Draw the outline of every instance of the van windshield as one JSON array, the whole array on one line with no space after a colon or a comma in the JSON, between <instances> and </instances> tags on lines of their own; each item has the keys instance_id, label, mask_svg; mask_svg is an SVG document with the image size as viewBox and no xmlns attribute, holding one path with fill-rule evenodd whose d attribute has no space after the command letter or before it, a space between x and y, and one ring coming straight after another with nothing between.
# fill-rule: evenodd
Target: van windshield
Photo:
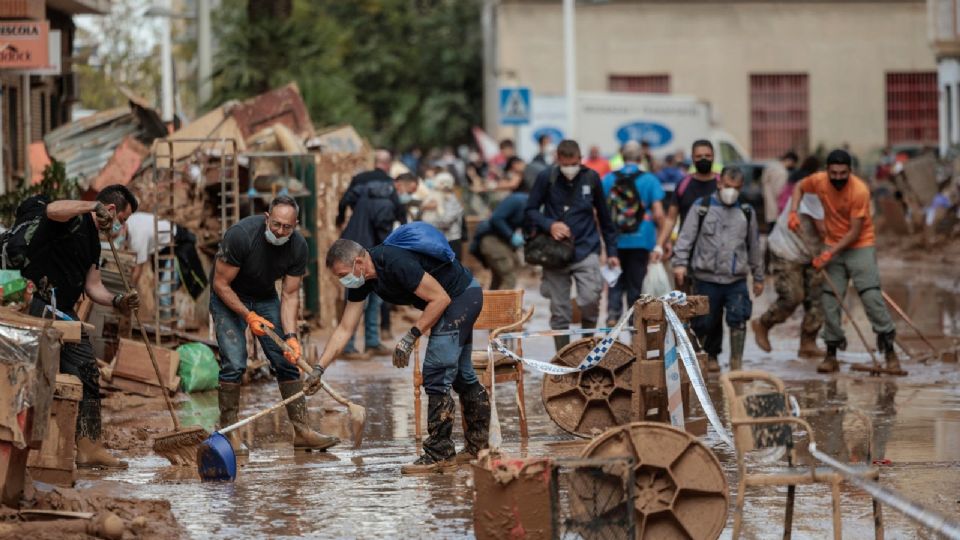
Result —
<instances>
[{"instance_id":1,"label":"van windshield","mask_svg":"<svg viewBox=\"0 0 960 540\"><path fill-rule=\"evenodd\" d=\"M744 160L742 156L733 145L725 141L719 141L720 156L723 164L742 163Z\"/></svg>"}]
</instances>

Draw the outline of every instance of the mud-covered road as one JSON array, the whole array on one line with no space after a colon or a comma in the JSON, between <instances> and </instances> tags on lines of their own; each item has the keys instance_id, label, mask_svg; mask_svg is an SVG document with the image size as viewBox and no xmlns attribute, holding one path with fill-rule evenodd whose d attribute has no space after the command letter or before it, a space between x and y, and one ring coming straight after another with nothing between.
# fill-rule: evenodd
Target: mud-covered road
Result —
<instances>
[{"instance_id":1,"label":"mud-covered road","mask_svg":"<svg viewBox=\"0 0 960 540\"><path fill-rule=\"evenodd\" d=\"M148 433L168 429L169 420L158 402L129 396L107 400L108 439L132 462L129 471L85 474L78 488L114 481L118 490L143 498L169 500L177 520L193 538L295 537L366 538L472 538L472 480L468 466L453 475L402 477L399 466L415 458L412 376L410 370L396 370L384 356L369 361L337 362L324 378L367 408L367 427L362 449L351 449L343 409L327 397L310 399L311 417L328 432L336 432L345 442L324 454L294 454L288 441L293 433L283 412L260 420L244 434L253 451L235 483L201 483L193 470L177 470L149 451ZM815 361L796 360L800 316L795 317L773 331L775 353L762 353L749 335L744 369L766 369L783 378L804 407L851 405L864 409L875 423L874 443L890 464L882 467L882 483L948 515L958 516L960 505L960 364L903 362L910 375L902 378L873 378L844 370L836 377L815 374ZM899 259L884 259L881 264L885 288L928 333L960 335L960 272L947 263L912 265ZM531 438L520 442L512 384L498 384L497 397L506 453L521 456L559 455L570 450L556 443L573 439L549 419L540 400L541 375L528 371L525 384ZM772 538L781 536L785 489L754 488L748 491L744 530L748 537ZM828 486L803 486L798 489L793 531L796 538L823 538L830 534L830 498ZM851 486L842 487L845 538L873 538L869 497ZM217 419L216 392L188 396L178 404L184 425L199 424L212 430ZM821 448L844 457L856 434L844 433L841 417L826 415L813 422ZM244 389L243 414L252 413L280 398L274 382L263 382ZM924 535L911 522L885 507L887 538L910 538ZM538 308L529 330L546 329L548 310L533 280L526 280L527 304ZM704 439L720 458L731 486L736 486L734 454L712 433ZM548 360L553 354L552 339L530 339L524 344L525 356ZM842 362L864 362L867 357L848 323L849 350L841 355ZM711 377L711 396L724 415L719 384ZM869 328L856 299L848 302L863 328ZM770 289L755 305L755 317L774 295ZM909 327L897 323L901 335L909 336Z\"/></svg>"}]
</instances>

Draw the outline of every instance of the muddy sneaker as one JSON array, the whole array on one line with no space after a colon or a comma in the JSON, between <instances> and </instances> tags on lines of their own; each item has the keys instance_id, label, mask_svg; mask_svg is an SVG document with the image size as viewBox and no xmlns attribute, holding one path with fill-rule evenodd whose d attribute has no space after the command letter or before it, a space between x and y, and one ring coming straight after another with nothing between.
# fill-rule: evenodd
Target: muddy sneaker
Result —
<instances>
[{"instance_id":1,"label":"muddy sneaker","mask_svg":"<svg viewBox=\"0 0 960 540\"><path fill-rule=\"evenodd\" d=\"M454 458L454 462L458 464L468 464L473 461L477 460L477 455L472 453L465 449L458 452Z\"/></svg>"},{"instance_id":2,"label":"muddy sneaker","mask_svg":"<svg viewBox=\"0 0 960 540\"><path fill-rule=\"evenodd\" d=\"M708 372L714 373L722 371L720 365L716 356L709 355L707 361L707 368Z\"/></svg>"},{"instance_id":3,"label":"muddy sneaker","mask_svg":"<svg viewBox=\"0 0 960 540\"><path fill-rule=\"evenodd\" d=\"M768 333L769 329L762 321L762 319L756 319L751 322L751 328L753 331L757 346L762 350L766 352L771 352L772 348L769 341Z\"/></svg>"},{"instance_id":4,"label":"muddy sneaker","mask_svg":"<svg viewBox=\"0 0 960 540\"><path fill-rule=\"evenodd\" d=\"M818 358L825 355L825 351L817 346L816 341L816 332L812 333L802 333L800 344L798 351L798 356L801 358Z\"/></svg>"},{"instance_id":5,"label":"muddy sneaker","mask_svg":"<svg viewBox=\"0 0 960 540\"><path fill-rule=\"evenodd\" d=\"M347 360L366 360L371 358L371 354L368 352L360 352L357 351L353 352L341 353L339 356L340 359Z\"/></svg>"},{"instance_id":6,"label":"muddy sneaker","mask_svg":"<svg viewBox=\"0 0 960 540\"><path fill-rule=\"evenodd\" d=\"M401 474L407 475L422 474L441 474L454 472L458 470L458 464L455 459L444 461L435 461L425 453L413 463L401 466Z\"/></svg>"},{"instance_id":7,"label":"muddy sneaker","mask_svg":"<svg viewBox=\"0 0 960 540\"><path fill-rule=\"evenodd\" d=\"M381 344L375 347L367 348L365 352L370 354L373 356L392 356L393 350L388 348Z\"/></svg>"},{"instance_id":8,"label":"muddy sneaker","mask_svg":"<svg viewBox=\"0 0 960 540\"><path fill-rule=\"evenodd\" d=\"M111 455L103 446L102 443L93 441L85 436L77 440L76 464L78 468L109 469L128 469L128 463L120 460Z\"/></svg>"}]
</instances>

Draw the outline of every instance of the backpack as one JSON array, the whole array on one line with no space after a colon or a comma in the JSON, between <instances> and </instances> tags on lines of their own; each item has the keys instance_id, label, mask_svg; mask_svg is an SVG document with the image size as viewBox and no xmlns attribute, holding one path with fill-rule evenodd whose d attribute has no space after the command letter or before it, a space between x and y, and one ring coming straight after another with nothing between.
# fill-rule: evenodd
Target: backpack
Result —
<instances>
[{"instance_id":1,"label":"backpack","mask_svg":"<svg viewBox=\"0 0 960 540\"><path fill-rule=\"evenodd\" d=\"M692 243L690 251L691 257L696 244L696 240L699 236L700 231L704 220L709 210L711 196L700 197L697 211L698 215L697 235L695 236L693 244ZM749 249L749 239L750 225L753 213L751 205L741 203L739 206L747 221L747 236L746 241Z\"/></svg>"},{"instance_id":2,"label":"backpack","mask_svg":"<svg viewBox=\"0 0 960 540\"><path fill-rule=\"evenodd\" d=\"M12 228L0 235L0 244L2 252L2 269L26 270L30 263L30 244L45 215L46 206L50 201L45 195L36 195L23 200L15 211L15 222Z\"/></svg>"},{"instance_id":3,"label":"backpack","mask_svg":"<svg viewBox=\"0 0 960 540\"><path fill-rule=\"evenodd\" d=\"M615 180L608 196L608 202L611 210L613 222L621 233L632 233L638 230L645 214L645 209L636 186L636 180L643 172L638 170L634 173L626 174L621 171L615 172Z\"/></svg>"},{"instance_id":4,"label":"backpack","mask_svg":"<svg viewBox=\"0 0 960 540\"><path fill-rule=\"evenodd\" d=\"M402 225L389 234L382 244L404 249L425 255L447 262L453 261L456 257L444 235L433 226L425 222L418 221Z\"/></svg>"}]
</instances>

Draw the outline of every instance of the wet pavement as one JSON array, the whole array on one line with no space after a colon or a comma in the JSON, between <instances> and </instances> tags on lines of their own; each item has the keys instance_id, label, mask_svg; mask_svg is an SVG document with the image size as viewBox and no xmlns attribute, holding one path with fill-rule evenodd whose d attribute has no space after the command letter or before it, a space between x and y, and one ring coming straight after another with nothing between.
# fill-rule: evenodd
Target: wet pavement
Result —
<instances>
[{"instance_id":1,"label":"wet pavement","mask_svg":"<svg viewBox=\"0 0 960 540\"><path fill-rule=\"evenodd\" d=\"M261 419L243 434L253 452L234 483L201 483L193 470L176 469L149 451L149 441L131 449L130 470L105 474L85 473L80 487L103 478L126 485L136 497L168 499L179 522L195 538L271 537L390 538L472 538L472 476L467 466L453 475L401 477L399 466L415 458L412 371L396 370L385 356L370 361L337 362L324 378L368 411L363 448L352 450L343 408L319 394L310 400L312 419L328 433L336 433L345 441L327 453L293 453L292 430L283 412ZM816 361L795 359L799 330L799 314L772 332L775 353L762 353L749 336L744 369L765 369L783 378L803 407L850 405L863 409L874 420L874 441L880 455L892 463L882 468L882 483L951 517L960 513L960 364L903 362L909 377L871 377L846 370L834 377L815 374ZM960 273L948 265L925 264L921 271L897 259L881 264L886 288L925 332L960 336ZM573 450L557 442L574 439L549 420L540 398L541 375L528 371L525 385L530 439L521 443L512 384L498 384L497 397L506 454L525 456L569 455ZM745 537L781 537L785 489L751 488L747 494ZM798 490L793 532L796 538L821 538L830 536L830 495L828 486L801 486ZM821 449L838 456L859 455L858 427L836 415L824 415L812 421ZM162 427L170 421L156 401L131 400L108 412L108 430L134 431L145 422ZM872 538L870 498L851 486L842 487L844 534L846 538ZM183 423L213 428L217 419L216 392L192 395L179 404ZM280 399L275 383L265 382L245 388L241 412L248 415ZM884 508L887 538L909 538L929 536L894 511ZM712 432L703 440L719 457L731 487L735 487L735 456ZM548 309L533 280L526 280L528 304L538 308L529 330L547 329ZM524 342L524 355L545 360L554 354L551 338L540 338ZM848 322L849 350L840 354L843 362L864 362L868 359ZM719 412L724 415L719 384L711 377L710 392ZM856 319L873 339L857 300L849 301ZM770 290L754 306L755 317L774 296ZM462 446L459 422L455 422L458 447ZM898 323L900 335L910 335L909 328ZM735 492L731 488L729 526Z\"/></svg>"}]
</instances>

